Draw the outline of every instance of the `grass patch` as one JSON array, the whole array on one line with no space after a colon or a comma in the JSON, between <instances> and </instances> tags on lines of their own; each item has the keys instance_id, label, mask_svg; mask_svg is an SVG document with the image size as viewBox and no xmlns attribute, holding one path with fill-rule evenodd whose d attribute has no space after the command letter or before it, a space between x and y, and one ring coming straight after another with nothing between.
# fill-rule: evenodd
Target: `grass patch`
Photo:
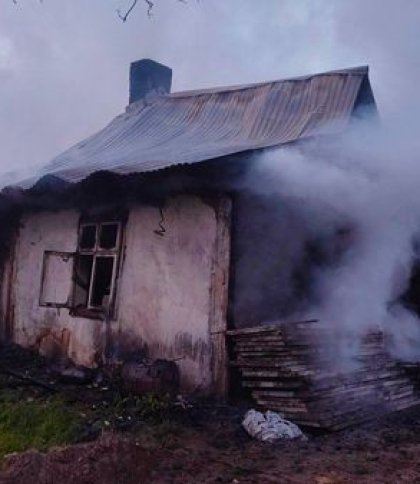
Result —
<instances>
[{"instance_id":1,"label":"grass patch","mask_svg":"<svg viewBox=\"0 0 420 484\"><path fill-rule=\"evenodd\" d=\"M28 398L20 399L12 395L3 395L0 400L0 460L8 453L23 451L32 448L40 450L45 450L52 446L75 442L79 429L79 414L70 408L59 397L53 397L42 400Z\"/></svg>"}]
</instances>

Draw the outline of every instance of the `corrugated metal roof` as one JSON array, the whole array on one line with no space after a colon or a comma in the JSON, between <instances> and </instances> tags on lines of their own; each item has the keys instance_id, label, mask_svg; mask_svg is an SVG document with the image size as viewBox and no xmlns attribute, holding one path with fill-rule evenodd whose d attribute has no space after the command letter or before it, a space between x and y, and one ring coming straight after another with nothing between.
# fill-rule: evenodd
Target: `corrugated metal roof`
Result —
<instances>
[{"instance_id":1,"label":"corrugated metal roof","mask_svg":"<svg viewBox=\"0 0 420 484\"><path fill-rule=\"evenodd\" d=\"M355 102L363 81L368 72L367 66L291 79L241 86L175 93L162 97L158 96L129 106L126 112L117 117L105 128L61 154L37 174L37 178L47 174L52 174L67 181L76 182L99 170L106 170L121 174L152 171L180 164L189 164L239 152L275 146L310 136L340 132L348 121L355 106Z\"/></svg>"}]
</instances>

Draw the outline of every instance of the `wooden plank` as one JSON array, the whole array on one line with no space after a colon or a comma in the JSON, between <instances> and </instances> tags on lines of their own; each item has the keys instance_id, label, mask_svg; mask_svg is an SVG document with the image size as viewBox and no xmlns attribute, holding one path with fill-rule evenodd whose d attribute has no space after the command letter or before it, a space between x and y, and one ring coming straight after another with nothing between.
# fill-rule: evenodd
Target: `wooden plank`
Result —
<instances>
[{"instance_id":1,"label":"wooden plank","mask_svg":"<svg viewBox=\"0 0 420 484\"><path fill-rule=\"evenodd\" d=\"M299 414L301 415L305 415L307 414L307 410L305 407L301 407L289 405L273 404L275 403L257 400L257 403L265 408L283 413L287 413L292 414L293 412L294 418L295 421L297 419Z\"/></svg>"},{"instance_id":2,"label":"wooden plank","mask_svg":"<svg viewBox=\"0 0 420 484\"><path fill-rule=\"evenodd\" d=\"M278 391L291 390L295 391L297 390L301 391L306 388L305 382L300 381L296 380L291 380L284 379L276 381L276 388L272 390L267 391L254 390L255 393L260 393L264 395L266 394L269 396L270 393L275 393Z\"/></svg>"},{"instance_id":3,"label":"wooden plank","mask_svg":"<svg viewBox=\"0 0 420 484\"><path fill-rule=\"evenodd\" d=\"M262 344L272 342L277 342L285 344L287 343L285 337L280 333L278 334L272 334L260 335L253 337L237 337L233 339L234 343L249 344L255 343Z\"/></svg>"},{"instance_id":4,"label":"wooden plank","mask_svg":"<svg viewBox=\"0 0 420 484\"><path fill-rule=\"evenodd\" d=\"M289 365L281 365L276 366L275 370L279 373L279 377L285 375L292 376L296 378L307 376L312 376L314 371L307 369L307 366ZM256 369L256 366L247 366L250 368ZM269 366L265 368L275 368L270 366ZM246 366L242 367L246 369ZM257 368L263 368L262 366Z\"/></svg>"},{"instance_id":5,"label":"wooden plank","mask_svg":"<svg viewBox=\"0 0 420 484\"><path fill-rule=\"evenodd\" d=\"M398 403L394 406L393 405L393 410L396 411L400 411L409 408L419 405L420 405L420 399L419 399L414 398L409 400Z\"/></svg>"},{"instance_id":6,"label":"wooden plank","mask_svg":"<svg viewBox=\"0 0 420 484\"><path fill-rule=\"evenodd\" d=\"M276 390L254 390L252 394L259 398L269 398L278 396L283 394L283 390L279 389L274 389Z\"/></svg>"},{"instance_id":7,"label":"wooden plank","mask_svg":"<svg viewBox=\"0 0 420 484\"><path fill-rule=\"evenodd\" d=\"M270 332L275 332L281 330L284 325L291 325L315 323L320 321L316 319L307 319L309 320L289 321L284 321L274 322L270 324L258 326L255 326L227 331L226 334L229 336L245 335L254 334L260 334Z\"/></svg>"},{"instance_id":8,"label":"wooden plank","mask_svg":"<svg viewBox=\"0 0 420 484\"><path fill-rule=\"evenodd\" d=\"M273 381L259 381L255 380L257 381L246 381L242 382L242 386L246 388L278 388L277 386L277 382Z\"/></svg>"},{"instance_id":9,"label":"wooden plank","mask_svg":"<svg viewBox=\"0 0 420 484\"><path fill-rule=\"evenodd\" d=\"M241 373L244 379L253 378L260 378L262 379L271 378L275 379L284 377L285 372L281 370L271 369L264 370L256 369L243 369Z\"/></svg>"},{"instance_id":10,"label":"wooden plank","mask_svg":"<svg viewBox=\"0 0 420 484\"><path fill-rule=\"evenodd\" d=\"M278 344L280 343L274 344L265 344L250 343L246 344L235 344L234 348L235 348L236 352L242 354L243 352L256 351L260 351L264 352L269 351L273 351L286 354L289 354L289 350L284 343Z\"/></svg>"}]
</instances>

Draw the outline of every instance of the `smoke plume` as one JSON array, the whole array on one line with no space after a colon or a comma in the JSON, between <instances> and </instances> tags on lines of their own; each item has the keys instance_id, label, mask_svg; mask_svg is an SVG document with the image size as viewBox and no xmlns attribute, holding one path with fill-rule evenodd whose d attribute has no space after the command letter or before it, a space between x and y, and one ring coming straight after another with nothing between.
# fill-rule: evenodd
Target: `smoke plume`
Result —
<instances>
[{"instance_id":1,"label":"smoke plume","mask_svg":"<svg viewBox=\"0 0 420 484\"><path fill-rule=\"evenodd\" d=\"M294 200L301 213L300 219L305 226L304 236L307 241L318 241L319 250L325 251L321 262L315 263L305 276L311 279L309 305L305 309L305 316L316 317L329 326L334 336L335 348L342 361L349 363L357 355L361 339L371 329L380 328L390 335L391 350L396 357L406 360L420 360L420 320L404 299L417 258L416 241L420 234L420 197L418 193L420 140L406 124L399 126L373 123L365 120L353 125L346 134L331 140L311 142L299 147L276 150L260 156L248 180L248 188L272 196L275 203Z\"/></svg>"}]
</instances>

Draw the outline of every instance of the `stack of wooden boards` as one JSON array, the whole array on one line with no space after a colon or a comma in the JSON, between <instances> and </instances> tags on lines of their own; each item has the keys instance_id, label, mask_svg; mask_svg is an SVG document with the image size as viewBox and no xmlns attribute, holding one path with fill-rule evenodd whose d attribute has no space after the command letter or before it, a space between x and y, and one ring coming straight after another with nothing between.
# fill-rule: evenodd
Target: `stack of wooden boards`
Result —
<instances>
[{"instance_id":1,"label":"stack of wooden boards","mask_svg":"<svg viewBox=\"0 0 420 484\"><path fill-rule=\"evenodd\" d=\"M233 343L234 360L230 363L239 369L242 386L249 389L259 407L277 411L300 425L335 430L356 424L381 414L410 407L420 403L420 398L405 370L386 353L383 334L379 331L372 331L361 340L354 337L354 348L347 347L352 338L344 338L341 345L330 329L313 320L293 323L281 323L230 331L228 335Z\"/></svg>"}]
</instances>

